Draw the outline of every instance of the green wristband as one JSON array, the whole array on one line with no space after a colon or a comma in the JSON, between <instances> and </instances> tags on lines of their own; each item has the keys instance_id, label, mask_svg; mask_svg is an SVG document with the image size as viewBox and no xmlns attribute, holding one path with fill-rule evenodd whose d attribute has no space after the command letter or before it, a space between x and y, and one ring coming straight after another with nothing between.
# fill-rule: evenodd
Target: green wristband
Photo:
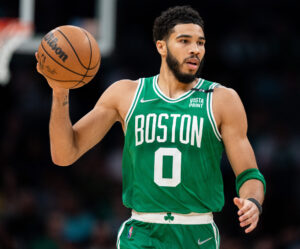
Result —
<instances>
[{"instance_id":1,"label":"green wristband","mask_svg":"<svg viewBox=\"0 0 300 249\"><path fill-rule=\"evenodd\" d=\"M247 181L251 179L255 179L259 180L263 183L264 189L264 194L266 191L266 182L264 177L257 168L250 168L252 169L248 169L239 174L236 178L236 189L238 197L239 195L239 191L242 185Z\"/></svg>"}]
</instances>

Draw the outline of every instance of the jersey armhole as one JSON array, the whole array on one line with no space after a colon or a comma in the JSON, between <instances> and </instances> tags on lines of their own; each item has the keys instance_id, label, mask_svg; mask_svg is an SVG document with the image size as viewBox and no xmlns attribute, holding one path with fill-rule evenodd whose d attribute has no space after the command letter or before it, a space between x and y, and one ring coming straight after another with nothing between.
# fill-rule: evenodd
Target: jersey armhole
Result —
<instances>
[{"instance_id":1,"label":"jersey armhole","mask_svg":"<svg viewBox=\"0 0 300 249\"><path fill-rule=\"evenodd\" d=\"M222 141L222 137L217 126L213 112L212 104L213 98L213 92L209 92L208 94L207 101L207 111L209 119L210 122L213 130L216 137L220 142ZM209 87L209 89L213 89L220 84L214 83Z\"/></svg>"},{"instance_id":2,"label":"jersey armhole","mask_svg":"<svg viewBox=\"0 0 300 249\"><path fill-rule=\"evenodd\" d=\"M138 101L140 95L143 87L144 81L145 79L140 77L138 85L133 98L132 102L128 111L125 117L125 126L124 133L126 134L127 127L130 119Z\"/></svg>"}]
</instances>

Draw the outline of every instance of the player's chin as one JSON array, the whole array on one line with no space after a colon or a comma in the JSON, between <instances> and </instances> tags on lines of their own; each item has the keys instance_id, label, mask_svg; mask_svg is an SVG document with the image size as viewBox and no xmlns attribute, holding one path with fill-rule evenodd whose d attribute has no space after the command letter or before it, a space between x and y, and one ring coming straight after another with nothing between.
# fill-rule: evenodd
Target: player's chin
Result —
<instances>
[{"instance_id":1,"label":"player's chin","mask_svg":"<svg viewBox=\"0 0 300 249\"><path fill-rule=\"evenodd\" d=\"M184 74L189 76L192 77L196 77L197 73L198 70L189 70L185 72L184 73Z\"/></svg>"}]
</instances>

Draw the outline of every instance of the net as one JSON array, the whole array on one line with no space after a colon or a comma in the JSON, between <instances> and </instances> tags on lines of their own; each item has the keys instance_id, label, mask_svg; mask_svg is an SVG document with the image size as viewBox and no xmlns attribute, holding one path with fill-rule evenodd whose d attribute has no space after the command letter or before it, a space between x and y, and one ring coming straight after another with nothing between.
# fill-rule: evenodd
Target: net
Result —
<instances>
[{"instance_id":1,"label":"net","mask_svg":"<svg viewBox=\"0 0 300 249\"><path fill-rule=\"evenodd\" d=\"M9 64L13 55L14 51L26 40L30 38L32 33L32 23L21 23L18 18L0 18L0 84L3 85L7 84L9 82L10 78Z\"/></svg>"}]
</instances>

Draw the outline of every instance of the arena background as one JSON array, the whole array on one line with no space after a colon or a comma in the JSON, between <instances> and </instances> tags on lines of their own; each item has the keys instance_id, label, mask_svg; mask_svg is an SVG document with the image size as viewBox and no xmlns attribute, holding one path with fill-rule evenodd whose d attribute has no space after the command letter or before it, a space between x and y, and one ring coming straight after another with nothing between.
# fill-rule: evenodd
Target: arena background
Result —
<instances>
[{"instance_id":1,"label":"arena background","mask_svg":"<svg viewBox=\"0 0 300 249\"><path fill-rule=\"evenodd\" d=\"M257 229L246 236L237 221L237 210L231 201L235 195L234 176L225 155L221 166L224 178L226 203L222 212L214 215L221 233L221 249L300 249L300 150L299 127L299 68L300 52L299 13L295 1L257 0L248 1L226 0L181 1L169 0L118 0L117 5L115 47L111 54L103 58L100 69L95 79L83 88L71 91L70 102L70 117L74 123L93 107L101 93L114 81L125 78L136 79L142 76L150 76L158 73L160 60L152 40L152 25L155 17L169 6L188 4L197 9L205 21L205 30L207 41L205 62L202 77L235 89L243 101L248 116L249 128L248 137L254 148L259 166L267 181L267 191L263 213ZM123 136L120 125L116 124L102 141L70 167L57 167L51 162L49 146L48 128L51 100L51 91L46 82L36 71L34 53L15 53L10 64L12 76L8 84L0 86L1 119L0 148L0 248L49 249L114 249L118 228L131 213L121 203L121 163ZM58 26L70 23L70 17L93 16L94 0L65 2L57 0L36 2L35 19L35 32L46 32ZM17 17L20 2L16 0L1 0L0 17Z\"/></svg>"}]
</instances>

